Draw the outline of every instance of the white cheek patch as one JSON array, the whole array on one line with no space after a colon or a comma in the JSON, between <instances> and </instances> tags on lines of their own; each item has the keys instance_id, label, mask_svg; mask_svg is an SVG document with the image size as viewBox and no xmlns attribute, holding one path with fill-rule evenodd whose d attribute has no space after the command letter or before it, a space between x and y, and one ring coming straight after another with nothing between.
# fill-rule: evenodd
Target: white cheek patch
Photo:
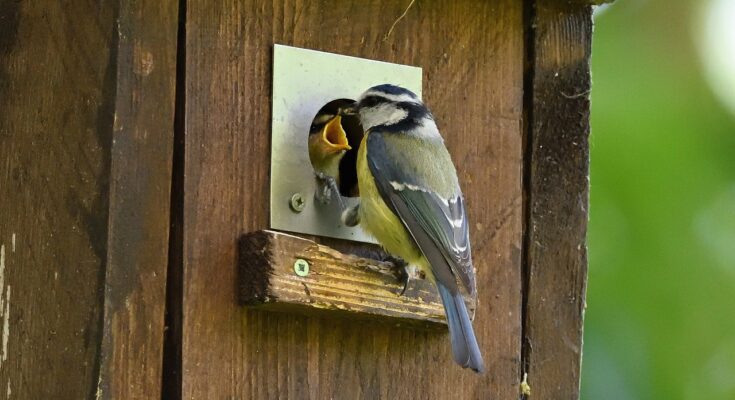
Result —
<instances>
[{"instance_id":1,"label":"white cheek patch","mask_svg":"<svg viewBox=\"0 0 735 400\"><path fill-rule=\"evenodd\" d=\"M424 117L415 128L408 130L406 133L414 136L426 138L438 138L443 140L435 122L430 118Z\"/></svg>"},{"instance_id":2,"label":"white cheek patch","mask_svg":"<svg viewBox=\"0 0 735 400\"><path fill-rule=\"evenodd\" d=\"M364 130L367 130L375 126L384 125L393 125L405 119L408 115L408 111L394 106L393 104L380 104L380 105L360 110L360 119Z\"/></svg>"},{"instance_id":3,"label":"white cheek patch","mask_svg":"<svg viewBox=\"0 0 735 400\"><path fill-rule=\"evenodd\" d=\"M379 106L385 108L380 112L384 112L385 117L384 124L391 125L399 122L405 119L408 115L408 111L406 110L389 105L385 104L387 105Z\"/></svg>"}]
</instances>

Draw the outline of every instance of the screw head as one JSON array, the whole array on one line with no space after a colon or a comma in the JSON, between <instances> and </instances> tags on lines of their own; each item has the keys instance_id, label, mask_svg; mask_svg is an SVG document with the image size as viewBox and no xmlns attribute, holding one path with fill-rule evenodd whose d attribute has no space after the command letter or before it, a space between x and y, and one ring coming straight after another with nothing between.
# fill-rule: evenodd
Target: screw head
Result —
<instances>
[{"instance_id":1,"label":"screw head","mask_svg":"<svg viewBox=\"0 0 735 400\"><path fill-rule=\"evenodd\" d=\"M309 264L306 260L299 258L294 263L294 271L298 276L302 277L306 277L309 273Z\"/></svg>"},{"instance_id":2,"label":"screw head","mask_svg":"<svg viewBox=\"0 0 735 400\"><path fill-rule=\"evenodd\" d=\"M291 196L290 201L290 207L294 212L299 213L303 211L305 207L306 202L301 193L295 193Z\"/></svg>"}]
</instances>

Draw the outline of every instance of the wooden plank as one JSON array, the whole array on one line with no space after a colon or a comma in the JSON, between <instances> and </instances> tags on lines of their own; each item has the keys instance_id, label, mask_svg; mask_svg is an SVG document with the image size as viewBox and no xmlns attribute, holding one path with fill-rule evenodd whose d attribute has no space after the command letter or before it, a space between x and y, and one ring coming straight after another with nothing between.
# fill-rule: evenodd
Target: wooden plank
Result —
<instances>
[{"instance_id":1,"label":"wooden plank","mask_svg":"<svg viewBox=\"0 0 735 400\"><path fill-rule=\"evenodd\" d=\"M173 121L173 90L176 43L177 2L169 1L146 5L136 2L63 5L5 2L0 9L0 143L0 186L3 190L0 218L0 288L2 295L0 318L5 332L0 360L0 398L135 398L160 396L161 345L163 334L163 311L168 233L168 213Z\"/></svg>"},{"instance_id":2,"label":"wooden plank","mask_svg":"<svg viewBox=\"0 0 735 400\"><path fill-rule=\"evenodd\" d=\"M115 8L113 2L32 2L2 1L0 5L0 204L0 287L3 309L0 321L0 398L27 399L74 399L93 398L97 388L102 330L104 284L107 253L108 194L116 84L115 23Z\"/></svg>"},{"instance_id":3,"label":"wooden plank","mask_svg":"<svg viewBox=\"0 0 735 400\"><path fill-rule=\"evenodd\" d=\"M242 235L239 245L239 297L240 303L255 309L301 313L307 315L320 315L359 319L366 319L397 326L412 326L436 329L446 329L446 320L442 304L435 286L418 276L412 277L406 291L402 293L404 286L394 264L343 253L310 240L274 231L265 230ZM474 316L476 299L468 295L466 301L469 313Z\"/></svg>"},{"instance_id":4,"label":"wooden plank","mask_svg":"<svg viewBox=\"0 0 735 400\"><path fill-rule=\"evenodd\" d=\"M112 135L107 266L105 282L104 324L98 399L129 399L160 398L166 279L168 251L169 213L173 141L178 12L178 0L152 1L120 1L118 21L116 110Z\"/></svg>"},{"instance_id":5,"label":"wooden plank","mask_svg":"<svg viewBox=\"0 0 735 400\"><path fill-rule=\"evenodd\" d=\"M532 99L529 130L528 191L529 195L526 246L527 255L525 320L524 325L524 367L534 398L553 399L573 399L579 397L580 368L587 268L586 232L588 205L590 52L592 28L591 7L555 1L537 0L532 35Z\"/></svg>"},{"instance_id":6,"label":"wooden plank","mask_svg":"<svg viewBox=\"0 0 735 400\"><path fill-rule=\"evenodd\" d=\"M231 0L188 3L186 42L186 141L185 158L183 346L182 350L183 398L291 398L442 398L465 399L518 397L520 373L521 303L522 154L523 27L521 3L513 0L416 2L387 36L392 24L410 4L405 0L327 2L298 0L263 2ZM424 67L424 96L433 111L455 161L467 199L479 289L475 328L489 371L482 377L452 364L447 334L382 326L378 324L255 311L239 308L236 299L237 239L241 234L267 228L272 44L277 43ZM340 250L353 245L329 240L329 245Z\"/></svg>"}]
</instances>

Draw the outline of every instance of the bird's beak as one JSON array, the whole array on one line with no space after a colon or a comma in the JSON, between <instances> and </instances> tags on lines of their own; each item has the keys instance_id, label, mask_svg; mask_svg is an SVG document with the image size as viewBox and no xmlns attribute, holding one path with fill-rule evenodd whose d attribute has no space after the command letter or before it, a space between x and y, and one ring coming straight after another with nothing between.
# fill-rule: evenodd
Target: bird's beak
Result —
<instances>
[{"instance_id":1,"label":"bird's beak","mask_svg":"<svg viewBox=\"0 0 735 400\"><path fill-rule=\"evenodd\" d=\"M357 115L357 111L355 107L351 106L347 106L349 107L340 108L338 112L339 115L348 116L352 116Z\"/></svg>"},{"instance_id":2,"label":"bird's beak","mask_svg":"<svg viewBox=\"0 0 735 400\"><path fill-rule=\"evenodd\" d=\"M325 125L321 133L321 137L324 144L326 144L327 148L335 152L346 150L350 150L351 146L349 145L346 133L342 127L341 120L341 115L337 115Z\"/></svg>"}]
</instances>

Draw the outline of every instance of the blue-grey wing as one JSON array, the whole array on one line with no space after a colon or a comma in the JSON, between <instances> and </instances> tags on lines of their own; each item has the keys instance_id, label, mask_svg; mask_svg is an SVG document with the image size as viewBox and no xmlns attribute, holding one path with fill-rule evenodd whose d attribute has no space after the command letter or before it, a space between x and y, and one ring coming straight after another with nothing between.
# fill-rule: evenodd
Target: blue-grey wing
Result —
<instances>
[{"instance_id":1,"label":"blue-grey wing","mask_svg":"<svg viewBox=\"0 0 735 400\"><path fill-rule=\"evenodd\" d=\"M434 276L450 290L457 293L457 277L470 294L475 292L475 282L470 247L468 223L463 197L456 181L456 173L451 165L451 160L442 143L439 155L437 149L424 146L413 146L409 155L401 153L400 149L385 143L392 139L379 132L371 132L367 139L367 162L381 197L399 218L431 265ZM433 181L453 182L453 190L433 190L429 180ZM434 167L437 157L447 157L442 161L450 163L451 170L437 171ZM446 180L436 174L452 174Z\"/></svg>"}]
</instances>

